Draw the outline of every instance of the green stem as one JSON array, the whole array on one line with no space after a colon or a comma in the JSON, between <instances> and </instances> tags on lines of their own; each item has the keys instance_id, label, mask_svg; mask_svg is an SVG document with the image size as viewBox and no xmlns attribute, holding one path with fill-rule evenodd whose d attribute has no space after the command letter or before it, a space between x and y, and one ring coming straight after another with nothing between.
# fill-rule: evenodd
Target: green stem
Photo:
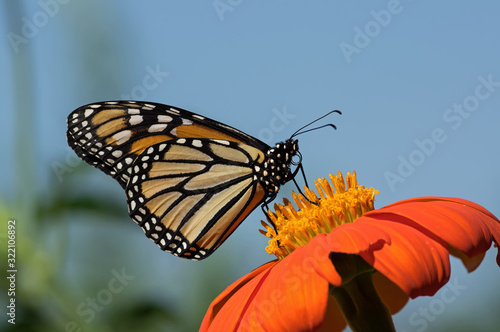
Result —
<instances>
[{"instance_id":1,"label":"green stem","mask_svg":"<svg viewBox=\"0 0 500 332\"><path fill-rule=\"evenodd\" d=\"M395 329L390 312L379 296L374 286L372 276L373 272L366 272L356 276L340 287L331 287L330 293L335 297L346 321L350 327L355 332L362 332L396 331Z\"/></svg>"}]
</instances>

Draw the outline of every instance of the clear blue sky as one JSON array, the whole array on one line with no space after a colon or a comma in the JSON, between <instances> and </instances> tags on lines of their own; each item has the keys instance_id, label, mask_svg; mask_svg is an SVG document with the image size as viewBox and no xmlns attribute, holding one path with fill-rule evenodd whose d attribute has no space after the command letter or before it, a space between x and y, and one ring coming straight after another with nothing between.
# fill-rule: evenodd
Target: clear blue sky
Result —
<instances>
[{"instance_id":1,"label":"clear blue sky","mask_svg":"<svg viewBox=\"0 0 500 332\"><path fill-rule=\"evenodd\" d=\"M0 23L0 69L0 94L3 105L0 135L3 157L1 194L7 199L17 186L13 179L15 102L12 64L15 58L29 54L32 62L28 92L35 105L29 118L34 119L33 132L39 192L47 191L57 179L53 170L54 161L65 164L70 156L65 139L65 118L74 109L89 102L127 98L160 102L182 107L229 124L272 143L288 138L296 129L333 109L340 109L344 114L328 118L339 127L336 132L325 129L300 136L300 144L308 179L325 176L330 172L356 170L360 183L380 190L375 206L379 207L404 198L429 195L461 197L479 203L500 217L499 193L500 135L500 4L494 0L477 2L385 1L346 2L332 1L208 1L195 3L186 1L71 1L55 6L43 6L34 1L23 1L24 10L9 18L17 28ZM436 323L426 319L428 331L438 329L439 321L460 317L484 319L500 314L485 304L499 296L500 269L495 265L493 252L489 252L480 268L469 276L458 262L452 262L452 280L465 287L453 302L445 305L443 310L432 308L433 298L417 299L395 317L400 330L415 331L425 323L410 320L420 308L438 310ZM270 259L264 251L266 240L257 231L262 216L260 211L250 216L214 256L228 255L236 270L233 280ZM197 266L183 262L157 250L131 221L129 237L135 242L128 244L164 263L154 270L166 278L179 278L183 273L168 274L168 265L196 273ZM120 188L113 180L95 170L92 176L102 189L120 197ZM142 269L153 269L152 263L142 262ZM292 185L282 191L287 195ZM470 308L471 300L478 303Z\"/></svg>"}]
</instances>

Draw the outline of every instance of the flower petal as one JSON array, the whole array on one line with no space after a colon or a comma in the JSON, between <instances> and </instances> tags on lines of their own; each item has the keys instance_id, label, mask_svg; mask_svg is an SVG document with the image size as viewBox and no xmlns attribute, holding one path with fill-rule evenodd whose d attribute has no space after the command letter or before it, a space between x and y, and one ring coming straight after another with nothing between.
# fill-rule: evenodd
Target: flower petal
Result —
<instances>
[{"instance_id":1,"label":"flower petal","mask_svg":"<svg viewBox=\"0 0 500 332\"><path fill-rule=\"evenodd\" d=\"M315 330L321 326L326 312L328 297L328 282L316 273L311 259L304 248L299 248L279 262L271 262L262 266L250 274L242 278L226 289L211 305L202 323L200 331L234 331L239 330L246 331L250 330L255 331Z\"/></svg>"},{"instance_id":2,"label":"flower petal","mask_svg":"<svg viewBox=\"0 0 500 332\"><path fill-rule=\"evenodd\" d=\"M243 309L243 306L234 305L234 303L245 300L245 295L247 301L252 291L263 277L267 274L269 269L273 267L276 263L276 261L271 261L261 266L238 280L232 284L215 299L211 304L201 324L200 331L222 331L220 330L235 328L237 325L239 316L237 312L228 312L233 310Z\"/></svg>"},{"instance_id":3,"label":"flower petal","mask_svg":"<svg viewBox=\"0 0 500 332\"><path fill-rule=\"evenodd\" d=\"M381 249L386 243L390 243L390 237L387 232L380 228L370 222L361 221L353 223L338 226L328 234L319 234L310 241L307 246L303 247L306 250L312 265L317 272L332 285L337 286L341 286L342 280L329 258L329 252L352 254L358 254L361 252Z\"/></svg>"},{"instance_id":4,"label":"flower petal","mask_svg":"<svg viewBox=\"0 0 500 332\"><path fill-rule=\"evenodd\" d=\"M401 201L380 209L369 212L364 215L373 217L383 214L392 214L408 218L406 219L401 218L397 221L414 226L420 228L424 232L434 234L454 248L472 258L488 250L492 242L500 243L500 221L486 209L472 202L463 199L442 197L422 197ZM497 262L500 266L500 250L497 256ZM383 219L393 219L385 217Z\"/></svg>"},{"instance_id":5,"label":"flower petal","mask_svg":"<svg viewBox=\"0 0 500 332\"><path fill-rule=\"evenodd\" d=\"M308 331L317 329L323 323L328 299L328 282L317 274L307 250L299 248L279 262L274 266L251 303L246 313L242 318L242 324L258 321L265 331Z\"/></svg>"},{"instance_id":6,"label":"flower petal","mask_svg":"<svg viewBox=\"0 0 500 332\"><path fill-rule=\"evenodd\" d=\"M333 296L328 296L328 302L324 320L320 328L315 332L334 332L339 331L337 332L343 331L347 324L340 309L336 300Z\"/></svg>"},{"instance_id":7,"label":"flower petal","mask_svg":"<svg viewBox=\"0 0 500 332\"><path fill-rule=\"evenodd\" d=\"M361 257L398 286L412 298L423 295L432 295L448 281L450 272L449 253L446 247L440 242L433 239L414 228L406 225L389 221L372 218L365 215L358 219L372 220L373 224L386 231L391 236L391 245L386 245L380 250L360 253Z\"/></svg>"}]
</instances>

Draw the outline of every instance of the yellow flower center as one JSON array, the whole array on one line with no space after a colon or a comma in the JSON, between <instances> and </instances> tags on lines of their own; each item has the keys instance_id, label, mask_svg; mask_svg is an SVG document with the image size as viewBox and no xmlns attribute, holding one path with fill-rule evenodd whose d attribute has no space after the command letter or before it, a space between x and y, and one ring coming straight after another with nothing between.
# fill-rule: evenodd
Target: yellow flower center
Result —
<instances>
[{"instance_id":1,"label":"yellow flower center","mask_svg":"<svg viewBox=\"0 0 500 332\"><path fill-rule=\"evenodd\" d=\"M267 231L260 230L260 232L270 238L269 245L266 249L270 254L276 255L280 260L299 247L306 245L316 234L329 233L337 226L353 222L364 213L374 209L374 198L379 192L372 188L366 188L358 184L356 178L356 174L353 170L352 176L348 171L345 182L340 170L337 176L330 174L330 179L334 187L324 178L316 180L315 184L319 197L310 188L305 187L306 198L293 192L293 200L300 209L296 210L289 200L284 199L283 204L274 204L275 213L269 211L269 219L276 226L277 234L273 227L263 221L262 224Z\"/></svg>"}]
</instances>

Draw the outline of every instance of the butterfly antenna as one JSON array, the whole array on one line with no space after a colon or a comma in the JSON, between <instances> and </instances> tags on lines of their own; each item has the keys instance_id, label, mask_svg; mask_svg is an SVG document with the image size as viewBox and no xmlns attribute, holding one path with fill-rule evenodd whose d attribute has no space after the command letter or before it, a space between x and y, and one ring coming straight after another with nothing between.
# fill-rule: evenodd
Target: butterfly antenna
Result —
<instances>
[{"instance_id":1,"label":"butterfly antenna","mask_svg":"<svg viewBox=\"0 0 500 332\"><path fill-rule=\"evenodd\" d=\"M305 130L301 132L295 134L291 137L295 136L299 136L298 135L302 134L315 130L320 129L326 127L331 127L336 130L338 128L333 124L327 124L320 126Z\"/></svg>"},{"instance_id":2,"label":"butterfly antenna","mask_svg":"<svg viewBox=\"0 0 500 332\"><path fill-rule=\"evenodd\" d=\"M294 133L291 136L291 138L300 134L313 130L321 128L328 126L330 126L336 129L336 126L332 124L328 124L317 128L310 129L306 131L302 132L300 131L307 127L313 124L329 115L333 113L337 113L341 115L342 113L338 110L334 110L332 111L331 111L317 119L304 126L300 128Z\"/></svg>"}]
</instances>

